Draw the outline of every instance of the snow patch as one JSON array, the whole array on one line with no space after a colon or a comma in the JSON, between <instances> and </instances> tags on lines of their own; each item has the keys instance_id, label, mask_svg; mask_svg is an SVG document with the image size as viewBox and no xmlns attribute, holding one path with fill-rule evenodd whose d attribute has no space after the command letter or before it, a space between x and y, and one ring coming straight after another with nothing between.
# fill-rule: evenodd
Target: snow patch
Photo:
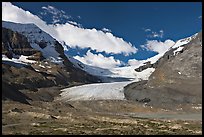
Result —
<instances>
[{"instance_id":1,"label":"snow patch","mask_svg":"<svg viewBox=\"0 0 204 137\"><path fill-rule=\"evenodd\" d=\"M36 62L37 61L26 59L30 56L26 56L22 55L19 57L19 61L26 63L31 63L31 64Z\"/></svg>"},{"instance_id":2,"label":"snow patch","mask_svg":"<svg viewBox=\"0 0 204 137\"><path fill-rule=\"evenodd\" d=\"M20 58L15 58L9 59L6 55L2 55L2 61L7 61L16 63L24 65L35 63L36 61L26 59L29 57L31 56L25 56L23 55L19 56L15 56Z\"/></svg>"},{"instance_id":3,"label":"snow patch","mask_svg":"<svg viewBox=\"0 0 204 137\"><path fill-rule=\"evenodd\" d=\"M40 64L39 63L39 67L45 68L45 66L44 66Z\"/></svg>"},{"instance_id":4,"label":"snow patch","mask_svg":"<svg viewBox=\"0 0 204 137\"><path fill-rule=\"evenodd\" d=\"M149 58L143 62L147 62L150 61L151 64L153 64L157 62L166 52L162 52L164 53L160 53L150 58Z\"/></svg>"},{"instance_id":5,"label":"snow patch","mask_svg":"<svg viewBox=\"0 0 204 137\"><path fill-rule=\"evenodd\" d=\"M39 72L41 70L35 69L35 71Z\"/></svg>"},{"instance_id":6,"label":"snow patch","mask_svg":"<svg viewBox=\"0 0 204 137\"><path fill-rule=\"evenodd\" d=\"M179 52L183 50L184 47L178 47L177 49L173 51L174 55L178 54Z\"/></svg>"},{"instance_id":7,"label":"snow patch","mask_svg":"<svg viewBox=\"0 0 204 137\"><path fill-rule=\"evenodd\" d=\"M178 40L175 44L175 45L171 47L173 48L177 48L183 45L187 44L193 39L197 36L198 33L197 33L192 36L182 39Z\"/></svg>"},{"instance_id":8,"label":"snow patch","mask_svg":"<svg viewBox=\"0 0 204 137\"><path fill-rule=\"evenodd\" d=\"M2 55L2 61L14 62L15 63L25 65L27 64L22 62L18 59L14 59L16 58L9 59L6 55Z\"/></svg>"}]
</instances>

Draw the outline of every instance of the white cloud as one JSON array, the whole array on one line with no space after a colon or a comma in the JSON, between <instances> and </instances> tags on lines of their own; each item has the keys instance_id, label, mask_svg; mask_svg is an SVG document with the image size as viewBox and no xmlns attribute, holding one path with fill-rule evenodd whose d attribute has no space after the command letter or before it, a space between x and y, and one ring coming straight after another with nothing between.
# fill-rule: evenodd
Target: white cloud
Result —
<instances>
[{"instance_id":1,"label":"white cloud","mask_svg":"<svg viewBox=\"0 0 204 137\"><path fill-rule=\"evenodd\" d=\"M138 67L144 63L148 61L152 62L150 63L155 63L159 58L163 56L164 53L168 51L168 49L174 45L175 43L174 41L167 39L169 40L166 40L163 42L155 40L147 40L146 44L144 45L139 46L143 49L148 50L150 50L158 53L160 53L156 55L145 60L139 60L133 59L129 59L127 64L131 66L136 66Z\"/></svg>"},{"instance_id":2,"label":"white cloud","mask_svg":"<svg viewBox=\"0 0 204 137\"><path fill-rule=\"evenodd\" d=\"M163 37L164 33L164 31L162 30L158 31L160 32L160 37Z\"/></svg>"},{"instance_id":3,"label":"white cloud","mask_svg":"<svg viewBox=\"0 0 204 137\"><path fill-rule=\"evenodd\" d=\"M202 16L197 17L200 19L202 19Z\"/></svg>"},{"instance_id":4,"label":"white cloud","mask_svg":"<svg viewBox=\"0 0 204 137\"><path fill-rule=\"evenodd\" d=\"M76 22L72 21L68 21L68 23L79 27L82 27L82 25Z\"/></svg>"},{"instance_id":5,"label":"white cloud","mask_svg":"<svg viewBox=\"0 0 204 137\"><path fill-rule=\"evenodd\" d=\"M107 32L111 32L111 30L106 28L103 28L102 31Z\"/></svg>"},{"instance_id":6,"label":"white cloud","mask_svg":"<svg viewBox=\"0 0 204 137\"><path fill-rule=\"evenodd\" d=\"M149 50L146 45L140 45L140 46L142 49L143 50Z\"/></svg>"},{"instance_id":7,"label":"white cloud","mask_svg":"<svg viewBox=\"0 0 204 137\"><path fill-rule=\"evenodd\" d=\"M53 22L51 23L55 24L60 22L60 20L55 18L53 18Z\"/></svg>"},{"instance_id":8,"label":"white cloud","mask_svg":"<svg viewBox=\"0 0 204 137\"><path fill-rule=\"evenodd\" d=\"M70 47L74 48L78 46L78 47L83 48L92 48L90 49L95 50L98 52L102 52L118 54L123 53L124 55L128 55L132 53L136 53L137 51L137 49L130 43L125 42L122 38L119 38L112 35L114 34L108 33L110 32L105 33L102 31L94 29L96 28L90 29L86 29L77 27L67 23L62 25L60 24L56 24L55 29L58 32L60 40L64 40Z\"/></svg>"},{"instance_id":9,"label":"white cloud","mask_svg":"<svg viewBox=\"0 0 204 137\"><path fill-rule=\"evenodd\" d=\"M127 64L131 66L138 66L144 62L142 61L141 61L134 59L129 59Z\"/></svg>"},{"instance_id":10,"label":"white cloud","mask_svg":"<svg viewBox=\"0 0 204 137\"><path fill-rule=\"evenodd\" d=\"M158 32L150 30L152 29L146 28L141 28L147 33L148 33L147 37L152 38L158 38L156 37L161 38L163 38L164 32L165 31L161 30ZM149 33L150 33L150 34L149 35Z\"/></svg>"},{"instance_id":11,"label":"white cloud","mask_svg":"<svg viewBox=\"0 0 204 137\"><path fill-rule=\"evenodd\" d=\"M12 22L25 24L32 23L36 25L44 31L48 33L52 36L57 36L57 31L56 31L49 26L42 20L41 20L38 16L34 15L28 11L24 11L24 10L16 6L15 6L8 2L2 2L2 20L4 21L8 21Z\"/></svg>"},{"instance_id":12,"label":"white cloud","mask_svg":"<svg viewBox=\"0 0 204 137\"><path fill-rule=\"evenodd\" d=\"M86 54L86 55L83 56L85 57L75 56L74 58L80 61L85 64L93 66L95 66L103 68L113 68L121 65L123 63L119 60L114 59L114 57L110 56L112 57L106 57L99 53L100 54L93 54L89 49Z\"/></svg>"},{"instance_id":13,"label":"white cloud","mask_svg":"<svg viewBox=\"0 0 204 137\"><path fill-rule=\"evenodd\" d=\"M95 28L91 29L80 28L76 26L69 24L70 23L62 24L48 25L42 20L37 16L29 12L15 6L10 3L6 2L2 2L2 20L25 24L29 23L33 23L59 41L63 41L68 45L73 48L77 46L81 48L92 48L90 49L95 50L98 52L103 52L109 53L129 55L137 52L137 50L132 44L125 41L121 38L119 38L110 33L105 33L100 30L96 30ZM52 9L55 7L47 6L49 7L44 7L44 9L49 8L47 9Z\"/></svg>"},{"instance_id":14,"label":"white cloud","mask_svg":"<svg viewBox=\"0 0 204 137\"><path fill-rule=\"evenodd\" d=\"M158 32L151 31L151 34L147 35L147 37L154 38L158 37L159 38L163 38L164 32L165 31L161 30Z\"/></svg>"},{"instance_id":15,"label":"white cloud","mask_svg":"<svg viewBox=\"0 0 204 137\"><path fill-rule=\"evenodd\" d=\"M65 11L61 10L58 9L52 6L48 5L47 7L43 6L42 9L45 11L40 13L50 13L54 15L58 15L63 16L64 14L67 18L71 18L67 15L66 15Z\"/></svg>"},{"instance_id":16,"label":"white cloud","mask_svg":"<svg viewBox=\"0 0 204 137\"><path fill-rule=\"evenodd\" d=\"M71 18L71 16L66 14L66 12L62 10L60 10L52 6L48 5L47 7L43 6L42 8L44 11L39 13L44 16L46 15L47 16L51 14L52 18L52 22L53 24L58 23L63 20L67 20Z\"/></svg>"},{"instance_id":17,"label":"white cloud","mask_svg":"<svg viewBox=\"0 0 204 137\"><path fill-rule=\"evenodd\" d=\"M175 42L171 40L167 39L169 40L166 40L163 42L155 40L148 40L145 45L141 45L141 47L147 49L145 50L150 50L154 51L158 53L164 53L166 51L175 44Z\"/></svg>"},{"instance_id":18,"label":"white cloud","mask_svg":"<svg viewBox=\"0 0 204 137\"><path fill-rule=\"evenodd\" d=\"M146 29L143 31L147 32L152 30L151 29Z\"/></svg>"}]
</instances>

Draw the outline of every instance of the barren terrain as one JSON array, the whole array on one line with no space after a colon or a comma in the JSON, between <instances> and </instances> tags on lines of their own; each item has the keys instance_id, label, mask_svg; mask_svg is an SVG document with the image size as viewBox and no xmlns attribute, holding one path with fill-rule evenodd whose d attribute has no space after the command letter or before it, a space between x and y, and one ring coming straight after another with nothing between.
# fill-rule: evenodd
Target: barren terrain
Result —
<instances>
[{"instance_id":1,"label":"barren terrain","mask_svg":"<svg viewBox=\"0 0 204 137\"><path fill-rule=\"evenodd\" d=\"M17 134L46 135L63 134L61 135L70 134L89 134L112 135L110 134L119 135L136 135L143 134L147 135L156 134L162 135L173 134L202 134L202 116L200 111L193 113L183 113L179 111L174 112L169 110L165 110L135 103L135 102L124 100L115 100L81 101L69 101L65 103L60 102L56 101L51 102L37 101L32 101L30 106L29 105L7 100L2 102L2 134Z\"/></svg>"}]
</instances>

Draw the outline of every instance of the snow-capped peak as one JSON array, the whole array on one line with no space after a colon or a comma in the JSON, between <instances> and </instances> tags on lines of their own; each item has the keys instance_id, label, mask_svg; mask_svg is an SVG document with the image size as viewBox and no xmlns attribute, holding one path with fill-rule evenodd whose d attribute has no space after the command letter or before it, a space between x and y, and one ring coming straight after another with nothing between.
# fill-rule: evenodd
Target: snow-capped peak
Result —
<instances>
[{"instance_id":1,"label":"snow-capped peak","mask_svg":"<svg viewBox=\"0 0 204 137\"><path fill-rule=\"evenodd\" d=\"M55 46L55 42L57 41L48 34L40 29L40 28L33 24L24 24L8 22L2 21L2 27L9 29L10 29L23 35L27 37L29 44L30 42L31 47L38 50L42 52L44 57L52 61L52 62L59 63L57 64L62 63L62 59L58 56L61 55L56 51ZM46 46L44 47L40 47L40 44L38 44L43 42Z\"/></svg>"}]
</instances>

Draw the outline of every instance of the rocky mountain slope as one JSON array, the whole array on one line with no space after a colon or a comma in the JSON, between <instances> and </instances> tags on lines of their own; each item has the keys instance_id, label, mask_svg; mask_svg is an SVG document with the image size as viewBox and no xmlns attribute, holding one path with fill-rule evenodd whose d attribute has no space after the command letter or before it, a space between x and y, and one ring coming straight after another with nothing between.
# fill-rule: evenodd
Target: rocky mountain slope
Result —
<instances>
[{"instance_id":1,"label":"rocky mountain slope","mask_svg":"<svg viewBox=\"0 0 204 137\"><path fill-rule=\"evenodd\" d=\"M62 45L48 34L43 31L33 24L21 24L3 21L2 24L2 82L3 88L2 99L14 99L21 102L25 102L25 96L21 94L19 90L23 90L26 89L34 92L38 91L38 88L41 88L57 86L66 86L74 84L93 83L98 82L101 80L95 76L89 74L82 70L78 68L65 56L64 51Z\"/></svg>"},{"instance_id":2,"label":"rocky mountain slope","mask_svg":"<svg viewBox=\"0 0 204 137\"><path fill-rule=\"evenodd\" d=\"M202 32L198 33L187 39L178 40L175 45L168 50L157 62L156 68L154 72L150 75L149 80L132 83L125 87L125 96L128 100L132 100L143 103L147 105L160 107L168 109L185 109L181 107L184 105L191 105L193 104L198 106L197 109L202 109L200 105L202 104ZM188 111L188 107L186 111Z\"/></svg>"}]
</instances>

